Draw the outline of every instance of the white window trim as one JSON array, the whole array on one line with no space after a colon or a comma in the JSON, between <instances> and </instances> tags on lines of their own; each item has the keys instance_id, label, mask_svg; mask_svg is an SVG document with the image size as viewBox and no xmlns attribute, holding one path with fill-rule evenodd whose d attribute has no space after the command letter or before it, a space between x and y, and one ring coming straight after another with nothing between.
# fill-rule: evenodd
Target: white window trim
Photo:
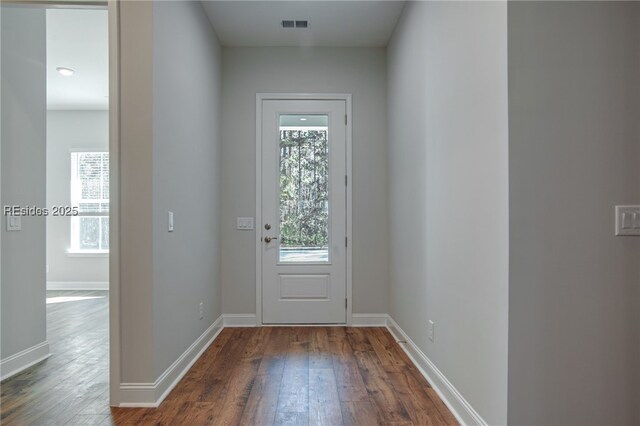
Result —
<instances>
[{"instance_id":1,"label":"white window trim","mask_svg":"<svg viewBox=\"0 0 640 426\"><path fill-rule=\"evenodd\" d=\"M73 250L69 249L66 253L67 257L95 258L103 258L109 256L109 250Z\"/></svg>"}]
</instances>

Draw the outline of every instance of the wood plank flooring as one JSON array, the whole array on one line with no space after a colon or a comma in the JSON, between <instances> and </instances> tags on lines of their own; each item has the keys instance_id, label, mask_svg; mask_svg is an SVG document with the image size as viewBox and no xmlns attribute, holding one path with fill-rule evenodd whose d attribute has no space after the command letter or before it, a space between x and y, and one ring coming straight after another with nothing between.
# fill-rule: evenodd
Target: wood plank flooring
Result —
<instances>
[{"instance_id":1,"label":"wood plank flooring","mask_svg":"<svg viewBox=\"0 0 640 426\"><path fill-rule=\"evenodd\" d=\"M65 362L53 358L15 377L2 383L2 425L54 424L183 425L442 425L457 424L456 420L385 328L310 327L225 328L158 409L109 408L107 400L106 340L100 349L89 344L87 337L71 342L65 350L73 360ZM80 347L75 349L71 343L78 343ZM87 305L85 313L92 311Z\"/></svg>"},{"instance_id":2,"label":"wood plank flooring","mask_svg":"<svg viewBox=\"0 0 640 426\"><path fill-rule=\"evenodd\" d=\"M47 337L52 355L46 360L1 383L0 410L0 424L5 425L52 425L79 424L83 421L105 420L111 417L108 402L108 293L104 291L47 291Z\"/></svg>"},{"instance_id":3,"label":"wood plank flooring","mask_svg":"<svg viewBox=\"0 0 640 426\"><path fill-rule=\"evenodd\" d=\"M381 328L309 327L226 328L158 409L112 409L112 421L117 424L134 425L178 424L249 425L456 425L457 421L386 330Z\"/></svg>"}]
</instances>

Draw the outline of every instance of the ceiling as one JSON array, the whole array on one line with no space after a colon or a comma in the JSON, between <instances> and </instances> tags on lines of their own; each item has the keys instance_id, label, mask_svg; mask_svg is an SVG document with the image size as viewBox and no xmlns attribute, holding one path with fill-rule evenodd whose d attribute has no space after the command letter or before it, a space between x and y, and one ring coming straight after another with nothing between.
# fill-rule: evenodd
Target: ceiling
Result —
<instances>
[{"instance_id":1,"label":"ceiling","mask_svg":"<svg viewBox=\"0 0 640 426\"><path fill-rule=\"evenodd\" d=\"M106 10L76 9L61 9L47 9L46 25L47 41L47 109L108 109L108 18ZM56 72L56 67L67 67L76 71L71 77L65 77Z\"/></svg>"},{"instance_id":2,"label":"ceiling","mask_svg":"<svg viewBox=\"0 0 640 426\"><path fill-rule=\"evenodd\" d=\"M382 47L387 45L404 5L404 1L312 1L308 0L288 1L230 1L204 0L203 6L223 46L321 46L344 47ZM101 110L108 109L108 18L106 9L47 9L47 109L70 109ZM279 23L284 19L309 20L309 29L282 29ZM56 67L66 67L76 70L72 76L65 77L56 72Z\"/></svg>"},{"instance_id":3,"label":"ceiling","mask_svg":"<svg viewBox=\"0 0 640 426\"><path fill-rule=\"evenodd\" d=\"M382 47L387 45L404 5L404 1L309 1L305 0L291 1L228 1L206 0L202 2L222 46L321 46L344 47ZM309 29L284 29L279 25L283 19L309 20Z\"/></svg>"}]
</instances>

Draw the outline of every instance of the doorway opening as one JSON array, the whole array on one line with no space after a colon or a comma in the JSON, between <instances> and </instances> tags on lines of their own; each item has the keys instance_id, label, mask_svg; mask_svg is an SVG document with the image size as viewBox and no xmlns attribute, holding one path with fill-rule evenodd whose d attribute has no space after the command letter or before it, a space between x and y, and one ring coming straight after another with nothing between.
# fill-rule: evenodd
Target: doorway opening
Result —
<instances>
[{"instance_id":1,"label":"doorway opening","mask_svg":"<svg viewBox=\"0 0 640 426\"><path fill-rule=\"evenodd\" d=\"M256 215L258 228L256 247L257 317L260 324L351 324L351 254L348 242L351 228L351 195L349 181L351 158L350 95L273 95L257 94L257 141L256 186L257 190Z\"/></svg>"},{"instance_id":2,"label":"doorway opening","mask_svg":"<svg viewBox=\"0 0 640 426\"><path fill-rule=\"evenodd\" d=\"M46 176L46 203L51 209L62 207L66 210L55 216L51 214L46 217L46 253L47 337L52 355L50 362L78 372L64 381L83 380L79 386L94 390L101 405L108 406L109 338L109 214L110 207L109 126L109 66L108 11L104 8L57 8L46 10L47 137Z\"/></svg>"},{"instance_id":3,"label":"doorway opening","mask_svg":"<svg viewBox=\"0 0 640 426\"><path fill-rule=\"evenodd\" d=\"M110 90L115 94L113 54L117 46L111 46L109 28L116 22L105 3L92 2L58 5L53 2L34 2L28 5L2 2L2 204L20 207L5 214L7 223L2 235L2 422L20 422L25 407L40 407L32 419L35 423L51 421L73 424L93 420L109 410L110 340L110 225L111 171L110 146L118 139L110 138L110 126L117 125L109 109Z\"/></svg>"}]
</instances>

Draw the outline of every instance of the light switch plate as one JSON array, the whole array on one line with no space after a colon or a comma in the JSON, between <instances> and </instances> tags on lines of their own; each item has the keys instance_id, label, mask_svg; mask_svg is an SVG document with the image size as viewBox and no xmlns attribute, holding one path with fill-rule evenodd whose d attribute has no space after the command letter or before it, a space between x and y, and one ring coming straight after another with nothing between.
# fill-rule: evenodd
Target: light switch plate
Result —
<instances>
[{"instance_id":1,"label":"light switch plate","mask_svg":"<svg viewBox=\"0 0 640 426\"><path fill-rule=\"evenodd\" d=\"M6 226L6 230L9 231L21 231L21 217L19 216L6 216L7 223Z\"/></svg>"},{"instance_id":2,"label":"light switch plate","mask_svg":"<svg viewBox=\"0 0 640 426\"><path fill-rule=\"evenodd\" d=\"M236 229L239 230L253 230L254 228L254 218L252 217L237 217L237 225Z\"/></svg>"},{"instance_id":3,"label":"light switch plate","mask_svg":"<svg viewBox=\"0 0 640 426\"><path fill-rule=\"evenodd\" d=\"M615 209L616 222L615 227L615 236L640 236L640 206L632 206L616 206Z\"/></svg>"},{"instance_id":4,"label":"light switch plate","mask_svg":"<svg viewBox=\"0 0 640 426\"><path fill-rule=\"evenodd\" d=\"M435 325L433 321L432 320L428 320L427 336L430 341L435 342L434 340L435 338Z\"/></svg>"},{"instance_id":5,"label":"light switch plate","mask_svg":"<svg viewBox=\"0 0 640 426\"><path fill-rule=\"evenodd\" d=\"M173 212L169 211L168 214L168 232L173 232L174 230L174 216Z\"/></svg>"}]
</instances>

